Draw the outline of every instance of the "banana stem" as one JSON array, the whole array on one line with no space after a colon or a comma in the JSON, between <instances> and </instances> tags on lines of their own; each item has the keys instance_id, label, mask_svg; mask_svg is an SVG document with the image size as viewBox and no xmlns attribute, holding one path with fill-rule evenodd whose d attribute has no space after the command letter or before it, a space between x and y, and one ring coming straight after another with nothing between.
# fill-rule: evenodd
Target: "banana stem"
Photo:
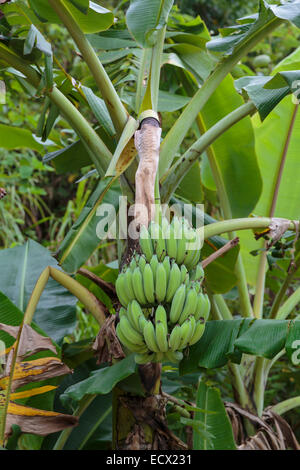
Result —
<instances>
[{"instance_id":1,"label":"banana stem","mask_svg":"<svg viewBox=\"0 0 300 470\"><path fill-rule=\"evenodd\" d=\"M265 377L265 373L266 359L261 357L257 357L256 360L254 376L254 394L253 396L257 411L258 416L261 417L263 412L264 406L264 402L265 384L266 380Z\"/></svg>"},{"instance_id":2,"label":"banana stem","mask_svg":"<svg viewBox=\"0 0 300 470\"><path fill-rule=\"evenodd\" d=\"M106 319L105 312L103 306L94 295L88 289L83 286L77 281L58 269L50 267L50 273L51 277L61 284L83 303L87 310L92 314L101 327L103 325Z\"/></svg>"},{"instance_id":3,"label":"banana stem","mask_svg":"<svg viewBox=\"0 0 300 470\"><path fill-rule=\"evenodd\" d=\"M251 218L241 218L226 220L209 224L204 227L204 238L205 240L214 236L220 235L224 233L228 233L233 232L240 230L251 230L268 228L272 222L272 218L260 217L255 217ZM289 230L295 230L294 222L290 222Z\"/></svg>"},{"instance_id":4,"label":"banana stem","mask_svg":"<svg viewBox=\"0 0 300 470\"><path fill-rule=\"evenodd\" d=\"M279 415L281 415L295 408L300 406L300 396L298 396L286 400L273 406L272 408L272 412L273 411Z\"/></svg>"},{"instance_id":5,"label":"banana stem","mask_svg":"<svg viewBox=\"0 0 300 470\"><path fill-rule=\"evenodd\" d=\"M25 311L24 316L24 324L26 324L30 325L33 319L34 314L38 303L45 287L49 279L50 275L50 270L47 266L41 274L33 290Z\"/></svg>"},{"instance_id":6,"label":"banana stem","mask_svg":"<svg viewBox=\"0 0 300 470\"><path fill-rule=\"evenodd\" d=\"M294 309L298 304L300 301L300 288L298 288L286 301L278 311L277 316L276 314L276 319L282 320L287 318Z\"/></svg>"},{"instance_id":7,"label":"banana stem","mask_svg":"<svg viewBox=\"0 0 300 470\"><path fill-rule=\"evenodd\" d=\"M86 395L81 401L79 405L73 414L73 416L80 417L96 397L98 395ZM62 431L53 448L53 450L62 450L68 439L73 430L73 428L69 427Z\"/></svg>"},{"instance_id":8,"label":"banana stem","mask_svg":"<svg viewBox=\"0 0 300 470\"><path fill-rule=\"evenodd\" d=\"M223 320L231 320L234 318L233 317L223 296L224 295L219 294L215 294L217 295L214 295L214 300L217 306L219 311L221 314Z\"/></svg>"},{"instance_id":9,"label":"banana stem","mask_svg":"<svg viewBox=\"0 0 300 470\"><path fill-rule=\"evenodd\" d=\"M210 146L216 140L226 131L247 116L256 111L255 105L251 101L236 109L221 120L205 132L203 134L176 162L161 178L162 190L162 199L164 203L167 203L182 180L190 170L196 161L200 159L202 155ZM214 171L214 178L218 179L218 171ZM213 158L210 158L210 164L213 165ZM202 127L201 122L197 120L200 128ZM219 189L222 185L218 184Z\"/></svg>"}]
</instances>

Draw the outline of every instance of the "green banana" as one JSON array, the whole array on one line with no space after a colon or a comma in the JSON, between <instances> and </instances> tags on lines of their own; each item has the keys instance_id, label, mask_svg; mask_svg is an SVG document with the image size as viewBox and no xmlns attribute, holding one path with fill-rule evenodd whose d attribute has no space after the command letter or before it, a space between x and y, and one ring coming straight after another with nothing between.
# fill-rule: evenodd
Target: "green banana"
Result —
<instances>
[{"instance_id":1,"label":"green banana","mask_svg":"<svg viewBox=\"0 0 300 470\"><path fill-rule=\"evenodd\" d=\"M177 256L177 240L175 239L175 235L174 228L171 224L169 229L168 236L166 239L166 247L168 256L172 259L176 260Z\"/></svg>"},{"instance_id":2,"label":"green banana","mask_svg":"<svg viewBox=\"0 0 300 470\"><path fill-rule=\"evenodd\" d=\"M159 323L157 322L162 322L166 330L168 330L167 319L167 314L165 308L161 305L159 305L156 310L155 315L155 324Z\"/></svg>"},{"instance_id":3,"label":"green banana","mask_svg":"<svg viewBox=\"0 0 300 470\"><path fill-rule=\"evenodd\" d=\"M144 339L142 335L137 331L134 328L131 324L129 320L126 316L122 316L119 323L121 331L126 338L132 343L138 345L144 345Z\"/></svg>"},{"instance_id":4,"label":"green banana","mask_svg":"<svg viewBox=\"0 0 300 470\"><path fill-rule=\"evenodd\" d=\"M169 340L169 346L171 351L177 351L181 341L181 326L177 324L178 325L175 325L170 335Z\"/></svg>"},{"instance_id":5,"label":"green banana","mask_svg":"<svg viewBox=\"0 0 300 470\"><path fill-rule=\"evenodd\" d=\"M189 342L190 347L191 346L199 341L203 334L205 329L205 323L198 321L196 324L195 330L193 335Z\"/></svg>"},{"instance_id":6,"label":"green banana","mask_svg":"<svg viewBox=\"0 0 300 470\"><path fill-rule=\"evenodd\" d=\"M177 290L173 298L170 311L170 319L171 323L177 323L181 314L184 305L186 293L186 287L183 283Z\"/></svg>"},{"instance_id":7,"label":"green banana","mask_svg":"<svg viewBox=\"0 0 300 470\"><path fill-rule=\"evenodd\" d=\"M152 268L154 283L156 279L156 270L159 263L157 255L153 255L150 262L151 270Z\"/></svg>"},{"instance_id":8,"label":"green banana","mask_svg":"<svg viewBox=\"0 0 300 470\"><path fill-rule=\"evenodd\" d=\"M155 355L156 354L148 352L150 353L138 354L136 354L135 357L135 362L138 364L146 364L152 362L154 362L155 356Z\"/></svg>"},{"instance_id":9,"label":"green banana","mask_svg":"<svg viewBox=\"0 0 300 470\"><path fill-rule=\"evenodd\" d=\"M198 298L196 290L193 288L188 290L185 301L183 309L179 318L178 322L181 326L184 322L189 316L194 314L197 308L197 304Z\"/></svg>"},{"instance_id":10,"label":"green banana","mask_svg":"<svg viewBox=\"0 0 300 470\"><path fill-rule=\"evenodd\" d=\"M131 300L135 298L135 296L132 283L132 273L130 269L127 269L124 274L125 276L125 282L128 296Z\"/></svg>"},{"instance_id":11,"label":"green banana","mask_svg":"<svg viewBox=\"0 0 300 470\"><path fill-rule=\"evenodd\" d=\"M165 354L161 352L159 352L155 354L155 357L154 362L163 362Z\"/></svg>"},{"instance_id":12,"label":"green banana","mask_svg":"<svg viewBox=\"0 0 300 470\"><path fill-rule=\"evenodd\" d=\"M185 283L188 278L189 280L189 273L185 265L181 265L180 272L181 270L181 283Z\"/></svg>"},{"instance_id":13,"label":"green banana","mask_svg":"<svg viewBox=\"0 0 300 470\"><path fill-rule=\"evenodd\" d=\"M144 317L144 315L140 305L136 300L133 300L128 306L128 312L130 312L128 315L129 319L133 324L134 328L138 331L140 331L140 318L141 316Z\"/></svg>"},{"instance_id":14,"label":"green banana","mask_svg":"<svg viewBox=\"0 0 300 470\"><path fill-rule=\"evenodd\" d=\"M175 237L177 240L177 252L176 261L178 265L182 264L186 255L186 240L183 233L183 226L177 218L177 223L175 218L174 227Z\"/></svg>"},{"instance_id":15,"label":"green banana","mask_svg":"<svg viewBox=\"0 0 300 470\"><path fill-rule=\"evenodd\" d=\"M143 335L144 333L144 328L147 323L147 321L148 321L144 315L143 315L139 317L139 329L142 333Z\"/></svg>"},{"instance_id":16,"label":"green banana","mask_svg":"<svg viewBox=\"0 0 300 470\"><path fill-rule=\"evenodd\" d=\"M116 332L118 337L121 342L129 351L139 353L146 353L148 350L147 346L145 344L141 345L137 345L133 343L130 342L126 336L124 336L122 329L121 331L120 323L118 323L118 325L116 327Z\"/></svg>"},{"instance_id":17,"label":"green banana","mask_svg":"<svg viewBox=\"0 0 300 470\"><path fill-rule=\"evenodd\" d=\"M141 305L146 305L147 301L145 295L143 285L143 279L142 274L139 268L136 268L133 273L132 276L132 282L133 288L135 295L135 297Z\"/></svg>"},{"instance_id":18,"label":"green banana","mask_svg":"<svg viewBox=\"0 0 300 470\"><path fill-rule=\"evenodd\" d=\"M200 283L204 278L204 271L202 267L201 263L198 263L196 267L194 273L195 271L194 279L195 281L199 281Z\"/></svg>"},{"instance_id":19,"label":"green banana","mask_svg":"<svg viewBox=\"0 0 300 470\"><path fill-rule=\"evenodd\" d=\"M207 295L208 294L201 294L203 293L199 294L198 293L197 306L195 313L195 319L198 320L201 318L203 318L205 322L208 319L210 311L210 301Z\"/></svg>"},{"instance_id":20,"label":"green banana","mask_svg":"<svg viewBox=\"0 0 300 470\"><path fill-rule=\"evenodd\" d=\"M137 266L137 263L135 258L134 256L131 260L130 265L129 263L129 267L131 271L132 272L133 272Z\"/></svg>"},{"instance_id":21,"label":"green banana","mask_svg":"<svg viewBox=\"0 0 300 470\"><path fill-rule=\"evenodd\" d=\"M138 267L139 267L142 274L143 274L143 272L147 262L145 257L142 254L140 257L139 255L138 262Z\"/></svg>"},{"instance_id":22,"label":"green banana","mask_svg":"<svg viewBox=\"0 0 300 470\"><path fill-rule=\"evenodd\" d=\"M204 305L203 310L201 316L202 317L203 317L206 322L208 318L210 313L211 306L209 298L207 294L204 294Z\"/></svg>"},{"instance_id":23,"label":"green banana","mask_svg":"<svg viewBox=\"0 0 300 470\"><path fill-rule=\"evenodd\" d=\"M154 290L155 292L154 283L154 279L152 270L150 264L146 264L143 274L143 286L146 299L149 304L154 304L155 302L155 297Z\"/></svg>"},{"instance_id":24,"label":"green banana","mask_svg":"<svg viewBox=\"0 0 300 470\"><path fill-rule=\"evenodd\" d=\"M121 318L123 316L127 316L127 310L123 307L121 307L119 311L119 318Z\"/></svg>"},{"instance_id":25,"label":"green banana","mask_svg":"<svg viewBox=\"0 0 300 470\"><path fill-rule=\"evenodd\" d=\"M155 293L158 303L162 303L164 300L166 295L167 285L167 281L166 272L164 267L162 263L159 263L156 270L155 283Z\"/></svg>"},{"instance_id":26,"label":"green banana","mask_svg":"<svg viewBox=\"0 0 300 470\"><path fill-rule=\"evenodd\" d=\"M191 334L190 339L192 338L196 328L196 321L194 315L191 315L189 318L192 326L192 330Z\"/></svg>"},{"instance_id":27,"label":"green banana","mask_svg":"<svg viewBox=\"0 0 300 470\"><path fill-rule=\"evenodd\" d=\"M180 362L183 358L183 353L179 351L169 351L165 353L165 356L168 361L172 363L176 363Z\"/></svg>"},{"instance_id":28,"label":"green banana","mask_svg":"<svg viewBox=\"0 0 300 470\"><path fill-rule=\"evenodd\" d=\"M180 344L178 349L180 350L185 348L190 340L191 340L192 332L192 325L190 319L187 319L181 326L181 339Z\"/></svg>"},{"instance_id":29,"label":"green banana","mask_svg":"<svg viewBox=\"0 0 300 470\"><path fill-rule=\"evenodd\" d=\"M169 280L167 288L166 297L165 299L168 304L172 299L176 291L179 287L181 283L181 272L177 264L174 262L170 271Z\"/></svg>"},{"instance_id":30,"label":"green banana","mask_svg":"<svg viewBox=\"0 0 300 470\"><path fill-rule=\"evenodd\" d=\"M127 307L127 306L130 301L130 299L127 294L126 286L125 275L124 273L120 273L116 281L115 288L116 286L116 292L119 300L121 304L125 307Z\"/></svg>"},{"instance_id":31,"label":"green banana","mask_svg":"<svg viewBox=\"0 0 300 470\"><path fill-rule=\"evenodd\" d=\"M143 331L144 337L145 342L150 351L156 352L160 352L160 350L157 344L154 326L151 321L152 320L148 320L146 325L145 326Z\"/></svg>"},{"instance_id":32,"label":"green banana","mask_svg":"<svg viewBox=\"0 0 300 470\"><path fill-rule=\"evenodd\" d=\"M143 225L141 228L140 233L140 241L139 239L140 246L142 251L146 257L147 261L150 262L151 258L153 255L153 246L151 237L149 232L147 228Z\"/></svg>"},{"instance_id":33,"label":"green banana","mask_svg":"<svg viewBox=\"0 0 300 470\"><path fill-rule=\"evenodd\" d=\"M183 263L186 267L188 270L192 269L193 264L193 260L195 257L195 251L193 250L187 250L186 252L186 256L184 258Z\"/></svg>"},{"instance_id":34,"label":"green banana","mask_svg":"<svg viewBox=\"0 0 300 470\"><path fill-rule=\"evenodd\" d=\"M158 232L158 236L157 240L154 240L154 245L156 254L157 254L159 261L163 261L166 255L166 248L165 239L164 239L162 230L161 226L158 225L158 229L157 227Z\"/></svg>"},{"instance_id":35,"label":"green banana","mask_svg":"<svg viewBox=\"0 0 300 470\"><path fill-rule=\"evenodd\" d=\"M165 327L164 323L160 321L159 320L156 324L155 330L156 336L156 341L159 348L161 352L167 352L168 350L167 331L168 331Z\"/></svg>"},{"instance_id":36,"label":"green banana","mask_svg":"<svg viewBox=\"0 0 300 470\"><path fill-rule=\"evenodd\" d=\"M162 263L166 272L167 284L168 282L171 268L170 265L170 260L169 256L166 256L164 259L164 261Z\"/></svg>"}]
</instances>

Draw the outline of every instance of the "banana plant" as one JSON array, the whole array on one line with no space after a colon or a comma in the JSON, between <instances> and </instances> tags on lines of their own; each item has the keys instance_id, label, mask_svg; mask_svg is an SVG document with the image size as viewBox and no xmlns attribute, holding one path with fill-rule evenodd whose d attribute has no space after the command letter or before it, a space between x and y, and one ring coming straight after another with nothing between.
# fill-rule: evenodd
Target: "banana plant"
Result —
<instances>
[{"instance_id":1,"label":"banana plant","mask_svg":"<svg viewBox=\"0 0 300 470\"><path fill-rule=\"evenodd\" d=\"M89 0L17 0L1 2L0 33L0 61L4 80L16 80L29 97L44 102L34 137L25 131L7 126L0 131L43 153L44 160L52 164L58 173L78 172L89 164L98 178L96 186L81 213L51 261L30 242L24 247L0 252L0 262L12 269L9 277L1 274L0 319L4 333L11 326L20 326L17 342L11 345L14 364L18 363L18 346L24 324L43 329L46 335L59 342L74 325L74 315L65 313L61 323L54 318L58 308L51 296L50 282L67 297L71 293L98 322L100 332L93 347L99 358L88 377L83 365L92 358L91 343L65 347L66 363L83 372L77 381L61 382L60 406L74 415L66 429L44 441L44 448L63 449L84 448L110 418L111 438L115 449L165 449L232 449L251 444L252 436L264 430L276 434L265 422L271 415L264 408L264 393L270 368L286 352L290 361L297 366L300 335L300 323L293 314L300 299L299 288L287 297L288 288L299 272L299 231L297 197L297 127L299 116L295 84L300 80L298 53L293 54L277 67L269 77L244 76L235 82L231 73L244 57L286 21L300 28L300 5L298 0L273 4L260 0L257 12L212 38L200 17L189 21L179 15L171 0L131 0L124 18L115 22L114 13ZM116 272L108 282L101 269L96 273L84 265L99 246L97 227L101 210L109 203L117 213L122 210L120 196L125 196L130 204L144 199L156 201L154 218L159 221L161 205L178 201L203 202L207 190L215 195L216 218L204 213L202 263L207 259L205 288L212 306L212 312L203 335L179 364L179 377L196 373L197 399L193 405L164 392L163 373L157 364L137 365L132 355L125 356L114 330L115 313L121 308L114 285ZM82 84L65 69L53 42L46 37L48 24L57 24L66 29L74 43L74 50L87 67L89 77ZM242 442L234 433L230 420L234 409L225 406L217 389L198 380L203 369L217 369L226 366L234 392L235 408L244 431ZM286 273L273 303L269 306L266 285L269 258L274 246L284 240L290 248L281 269ZM12 367L0 380L1 446L9 445L9 401L15 377ZM175 407L182 424L194 430L192 442L167 427L166 413L169 406ZM74 140L67 146L51 141L51 132L61 119L74 131ZM131 262L137 246L129 237L126 242L118 240L118 269ZM271 419L299 405L297 397L273 406ZM231 308L226 295L236 287L238 294L238 307ZM141 164L149 158L148 178L141 178ZM170 127L168 120L169 111L176 111L178 117ZM151 139L143 141L143 130L151 128ZM33 271L29 269L31 252L36 258ZM11 288L17 278L19 295ZM6 376L9 390L1 385ZM33 287L26 275L35 277ZM233 243L238 233L240 246ZM67 310L75 305L68 299ZM228 241L232 250L225 252ZM223 257L215 255L221 248Z\"/></svg>"}]
</instances>

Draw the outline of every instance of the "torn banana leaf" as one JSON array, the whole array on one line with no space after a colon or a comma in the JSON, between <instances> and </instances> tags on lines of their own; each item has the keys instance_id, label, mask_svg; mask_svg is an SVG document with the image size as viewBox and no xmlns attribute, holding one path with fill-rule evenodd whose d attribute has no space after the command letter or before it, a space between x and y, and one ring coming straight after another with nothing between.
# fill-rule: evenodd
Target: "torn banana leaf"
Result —
<instances>
[{"instance_id":1,"label":"torn banana leaf","mask_svg":"<svg viewBox=\"0 0 300 470\"><path fill-rule=\"evenodd\" d=\"M70 373L70 369L56 356L25 360L26 358L42 351L47 351L56 354L56 349L50 339L41 335L32 329L29 325L22 323L20 327L0 324L0 329L16 339L12 346L2 351L1 362L4 366L0 376L0 445L4 445L11 434L13 425L18 425L22 432L37 434L44 436L64 429L68 427L77 425L77 418L73 416L59 413L49 410L37 409L20 404L15 401L52 391L57 387L46 385L17 392L19 388L34 382L38 382Z\"/></svg>"}]
</instances>

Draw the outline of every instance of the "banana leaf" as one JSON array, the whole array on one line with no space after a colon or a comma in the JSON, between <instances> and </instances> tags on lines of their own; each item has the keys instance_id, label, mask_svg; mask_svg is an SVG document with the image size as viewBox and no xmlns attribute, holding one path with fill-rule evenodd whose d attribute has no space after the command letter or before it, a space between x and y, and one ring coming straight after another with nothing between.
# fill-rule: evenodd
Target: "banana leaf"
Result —
<instances>
[{"instance_id":1,"label":"banana leaf","mask_svg":"<svg viewBox=\"0 0 300 470\"><path fill-rule=\"evenodd\" d=\"M119 186L115 185L110 188L106 180L101 180L82 211L78 219L75 223L62 243L58 252L57 258L61 266L66 272L73 273L77 271L88 259L97 248L101 241L97 235L97 226L100 221L100 217L98 209L103 204L110 204L115 210L115 214L109 213L109 224L114 223L114 218L118 211L119 203L119 198L121 194Z\"/></svg>"},{"instance_id":2,"label":"banana leaf","mask_svg":"<svg viewBox=\"0 0 300 470\"><path fill-rule=\"evenodd\" d=\"M57 267L58 263L51 255L47 249L32 240L28 240L23 246L18 246L0 251L0 283L2 292L18 307L21 312L25 311L28 302L35 285L42 271L48 266L52 266ZM34 322L56 342L60 344L65 336L73 332L76 322L76 311L75 307L77 299L62 286L52 279L49 280L38 304L34 318ZM15 313L16 321L18 321L18 315ZM4 311L4 323L6 320L6 316ZM9 265L9 270L5 269Z\"/></svg>"},{"instance_id":3,"label":"banana leaf","mask_svg":"<svg viewBox=\"0 0 300 470\"><path fill-rule=\"evenodd\" d=\"M224 366L229 361L239 364L243 353L272 359L281 351L286 348L288 356L291 361L295 354L295 350L290 347L296 337L300 338L300 320L291 321L285 320L233 319L235 320L210 321L206 324L205 331L200 341L191 347L188 354L180 363L180 370L181 374L185 374L193 372L202 368L213 369ZM300 349L299 345L297 351Z\"/></svg>"}]
</instances>

